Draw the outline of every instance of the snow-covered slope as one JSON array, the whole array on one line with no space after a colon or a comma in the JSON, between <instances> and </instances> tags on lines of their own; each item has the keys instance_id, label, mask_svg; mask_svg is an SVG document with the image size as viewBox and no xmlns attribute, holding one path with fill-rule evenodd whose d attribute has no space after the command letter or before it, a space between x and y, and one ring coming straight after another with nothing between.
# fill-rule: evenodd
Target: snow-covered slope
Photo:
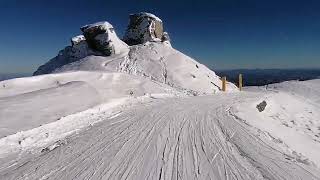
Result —
<instances>
[{"instance_id":1,"label":"snow-covered slope","mask_svg":"<svg viewBox=\"0 0 320 180\"><path fill-rule=\"evenodd\" d=\"M142 76L181 89L193 92L197 94L212 94L218 92L221 87L221 80L216 74L205 66L180 52L162 43L152 42L147 42L146 44L131 46L128 55L124 56L102 57L104 56L89 56L83 59L66 65L55 70L55 73L59 72L83 70L90 71L95 70L116 72L117 71ZM228 91L234 91L237 89L232 83L228 83Z\"/></svg>"},{"instance_id":2,"label":"snow-covered slope","mask_svg":"<svg viewBox=\"0 0 320 180\"><path fill-rule=\"evenodd\" d=\"M267 86L265 86L267 90L280 91L286 92L291 94L292 95L299 96L307 100L312 101L317 104L319 105L320 103L320 79L313 79L315 80L301 81L289 81L281 83L271 84Z\"/></svg>"},{"instance_id":3,"label":"snow-covered slope","mask_svg":"<svg viewBox=\"0 0 320 180\"><path fill-rule=\"evenodd\" d=\"M137 26L139 33L148 33L148 36L159 34L159 37L165 36L164 40L154 41L154 39L143 39L142 44L133 45L129 47L117 37L111 24L106 22L87 25L81 28L84 33L85 38L77 36L72 42L73 46L65 49L58 56L51 60L46 64L42 66L34 73L35 75L51 73L59 73L69 71L93 71L116 72L122 72L130 74L137 75L163 83L179 89L187 91L194 95L207 94L212 94L218 92L221 88L222 84L220 78L212 71L205 66L171 47L167 33L163 32L162 21L157 17L151 14L145 13L135 15L133 19L137 18L133 23L138 23L142 19L146 20L147 24ZM237 91L236 86L231 83L228 83L227 91ZM131 27L134 25L129 25L127 31L136 31ZM109 52L110 48L113 49L111 54L106 55L105 50ZM155 28L151 32L150 29Z\"/></svg>"},{"instance_id":4,"label":"snow-covered slope","mask_svg":"<svg viewBox=\"0 0 320 180\"><path fill-rule=\"evenodd\" d=\"M31 129L57 120L64 116L76 113L98 105L103 103L107 103L115 99L143 96L149 94L166 94L177 95L181 93L166 85L137 76L134 76L123 73L84 72L79 70L78 72L61 73L14 79L0 82L0 138L4 136L18 132L18 131Z\"/></svg>"},{"instance_id":5,"label":"snow-covered slope","mask_svg":"<svg viewBox=\"0 0 320 180\"><path fill-rule=\"evenodd\" d=\"M260 96L259 97L234 106L237 116L246 122L268 134L276 141L283 144L285 150L303 157L301 159L307 162L310 160L317 164L320 168L320 106L320 90L320 79L315 80L305 81L291 81L269 85L262 87L250 87L245 90L256 93ZM256 106L263 101L267 104L264 111L259 112Z\"/></svg>"}]
</instances>

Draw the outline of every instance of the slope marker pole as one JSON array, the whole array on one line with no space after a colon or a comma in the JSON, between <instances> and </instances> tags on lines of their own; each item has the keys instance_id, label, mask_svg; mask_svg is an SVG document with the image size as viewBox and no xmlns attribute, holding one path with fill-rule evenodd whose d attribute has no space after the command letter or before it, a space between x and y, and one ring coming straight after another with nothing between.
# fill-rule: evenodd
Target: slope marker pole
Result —
<instances>
[{"instance_id":1,"label":"slope marker pole","mask_svg":"<svg viewBox=\"0 0 320 180\"><path fill-rule=\"evenodd\" d=\"M226 89L226 77L224 77L226 76L222 77L222 91L224 91L225 93Z\"/></svg>"},{"instance_id":2,"label":"slope marker pole","mask_svg":"<svg viewBox=\"0 0 320 180\"><path fill-rule=\"evenodd\" d=\"M239 90L242 91L243 83L243 79L242 74L239 74Z\"/></svg>"}]
</instances>

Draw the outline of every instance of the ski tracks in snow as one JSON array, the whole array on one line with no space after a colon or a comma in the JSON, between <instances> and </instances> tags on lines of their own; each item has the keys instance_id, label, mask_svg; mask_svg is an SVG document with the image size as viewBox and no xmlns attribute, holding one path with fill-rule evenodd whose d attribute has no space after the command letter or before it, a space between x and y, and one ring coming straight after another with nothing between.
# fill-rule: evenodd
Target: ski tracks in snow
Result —
<instances>
[{"instance_id":1,"label":"ski tracks in snow","mask_svg":"<svg viewBox=\"0 0 320 180\"><path fill-rule=\"evenodd\" d=\"M202 97L182 98L171 98L148 104L136 106L118 116L98 123L90 129L67 139L67 143L49 152L45 152L38 157L28 158L0 171L1 179L110 179L235 179L319 179L319 171L315 168L308 165L290 160L280 150L275 143L260 135L251 127L230 115L230 107L241 99L236 94L226 96L222 95Z\"/></svg>"}]
</instances>

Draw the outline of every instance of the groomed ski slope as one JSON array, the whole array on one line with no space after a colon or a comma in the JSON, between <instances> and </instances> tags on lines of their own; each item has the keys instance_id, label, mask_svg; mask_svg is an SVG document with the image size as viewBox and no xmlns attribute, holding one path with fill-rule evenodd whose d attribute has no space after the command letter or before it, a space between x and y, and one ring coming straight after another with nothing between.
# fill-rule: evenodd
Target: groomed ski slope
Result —
<instances>
[{"instance_id":1,"label":"groomed ski slope","mask_svg":"<svg viewBox=\"0 0 320 180\"><path fill-rule=\"evenodd\" d=\"M265 133L243 122L234 115L231 108L234 104L258 98L261 94L257 93L234 93L232 94L222 94L210 96L179 98L169 98L146 103L134 106L115 117L106 119L96 124L89 129L66 139L61 146L49 151L44 151L39 155L31 155L22 157L17 161L12 161L10 166L0 166L0 179L126 179L255 179L319 179L320 173L313 165L303 161L298 161L299 157L292 154L284 154L276 142L271 140Z\"/></svg>"}]
</instances>

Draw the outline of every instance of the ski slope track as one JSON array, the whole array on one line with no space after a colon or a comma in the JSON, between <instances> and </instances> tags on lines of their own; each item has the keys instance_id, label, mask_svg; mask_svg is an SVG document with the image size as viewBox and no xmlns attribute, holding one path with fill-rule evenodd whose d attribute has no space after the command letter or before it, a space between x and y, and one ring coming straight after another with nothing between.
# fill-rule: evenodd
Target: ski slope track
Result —
<instances>
[{"instance_id":1,"label":"ski slope track","mask_svg":"<svg viewBox=\"0 0 320 180\"><path fill-rule=\"evenodd\" d=\"M0 164L0 179L116 179L246 179L319 179L320 175L319 170L311 164L301 161L297 161L294 155L284 154L276 143L267 138L263 133L243 122L233 114L231 106L246 99L258 98L255 93L245 93L241 95L235 94L179 98L170 98L158 100L131 107L116 117L106 119L98 123L87 130L66 139L62 145L50 151L44 151L39 155L31 155L20 160L11 162L11 165L3 167Z\"/></svg>"}]
</instances>

